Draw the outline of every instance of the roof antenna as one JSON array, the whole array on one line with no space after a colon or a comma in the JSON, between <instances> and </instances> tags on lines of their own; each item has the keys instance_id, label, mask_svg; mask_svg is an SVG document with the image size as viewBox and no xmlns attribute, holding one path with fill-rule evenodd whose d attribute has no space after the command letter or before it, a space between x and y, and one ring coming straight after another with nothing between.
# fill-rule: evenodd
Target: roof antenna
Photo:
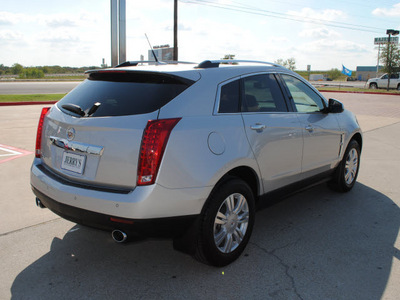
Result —
<instances>
[{"instance_id":1,"label":"roof antenna","mask_svg":"<svg viewBox=\"0 0 400 300\"><path fill-rule=\"evenodd\" d=\"M159 63L158 59L149 40L146 33L145 32L145 36L148 42L153 55L157 64Z\"/></svg>"}]
</instances>

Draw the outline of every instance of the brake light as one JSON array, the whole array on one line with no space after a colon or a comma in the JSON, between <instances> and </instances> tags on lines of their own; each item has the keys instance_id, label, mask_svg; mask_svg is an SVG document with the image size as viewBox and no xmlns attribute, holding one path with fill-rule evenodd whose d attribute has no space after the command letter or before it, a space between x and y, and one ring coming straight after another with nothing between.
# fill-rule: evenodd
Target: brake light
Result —
<instances>
[{"instance_id":1,"label":"brake light","mask_svg":"<svg viewBox=\"0 0 400 300\"><path fill-rule=\"evenodd\" d=\"M154 184L158 171L171 131L182 118L177 118L175 119L170 119L152 120L148 121L146 128L145 128L142 140L140 154L138 169L138 177L137 184L138 186Z\"/></svg>"},{"instance_id":2,"label":"brake light","mask_svg":"<svg viewBox=\"0 0 400 300\"><path fill-rule=\"evenodd\" d=\"M38 126L37 133L36 141L35 154L36 157L39 158L41 157L41 144L43 128L44 119L45 117L48 113L50 109L50 107L43 107L41 113Z\"/></svg>"}]
</instances>

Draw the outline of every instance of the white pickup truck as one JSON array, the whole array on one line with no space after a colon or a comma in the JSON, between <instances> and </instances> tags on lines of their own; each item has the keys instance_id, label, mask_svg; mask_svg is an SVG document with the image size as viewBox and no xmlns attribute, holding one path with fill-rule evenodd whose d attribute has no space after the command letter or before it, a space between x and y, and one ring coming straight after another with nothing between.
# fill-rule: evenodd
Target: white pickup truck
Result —
<instances>
[{"instance_id":1,"label":"white pickup truck","mask_svg":"<svg viewBox=\"0 0 400 300\"><path fill-rule=\"evenodd\" d=\"M372 78L367 81L367 86L371 89L383 88L387 88L388 82L388 75L387 73L380 76L382 77L376 78ZM392 73L390 77L390 84L389 88L400 90L400 78L399 73Z\"/></svg>"}]
</instances>

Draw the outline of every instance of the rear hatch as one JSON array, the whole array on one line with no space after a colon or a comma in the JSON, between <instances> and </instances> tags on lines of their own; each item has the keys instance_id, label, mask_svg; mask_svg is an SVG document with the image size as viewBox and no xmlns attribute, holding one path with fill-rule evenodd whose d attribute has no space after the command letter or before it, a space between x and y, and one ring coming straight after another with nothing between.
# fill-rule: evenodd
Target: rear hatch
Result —
<instances>
[{"instance_id":1,"label":"rear hatch","mask_svg":"<svg viewBox=\"0 0 400 300\"><path fill-rule=\"evenodd\" d=\"M46 119L42 142L42 158L45 168L60 179L75 184L79 184L108 189L132 190L135 186L137 179L137 169L143 132L148 121L157 119L160 108L173 99L191 85L193 81L176 76L162 73L118 71L117 70L92 72L87 79L56 104L50 112Z\"/></svg>"}]
</instances>

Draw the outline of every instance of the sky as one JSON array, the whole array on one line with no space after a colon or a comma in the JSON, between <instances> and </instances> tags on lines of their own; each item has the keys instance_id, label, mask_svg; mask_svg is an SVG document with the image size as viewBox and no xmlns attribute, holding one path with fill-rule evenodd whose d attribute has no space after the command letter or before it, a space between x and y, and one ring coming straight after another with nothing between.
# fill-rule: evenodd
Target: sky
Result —
<instances>
[{"instance_id":1,"label":"sky","mask_svg":"<svg viewBox=\"0 0 400 300\"><path fill-rule=\"evenodd\" d=\"M178 36L179 60L198 62L208 59L221 59L227 54L234 54L236 59L255 60L274 62L278 59L295 58L297 70L306 70L309 64L313 70L327 70L344 66L353 70L358 66L374 66L377 62L378 49L374 44L374 38L387 36L386 29L400 29L400 0L374 1L356 0L200 0L178 0ZM0 0L0 64L11 66L16 63L28 66L58 65L75 67L88 66L100 66L104 57L107 64L111 65L110 0ZM173 0L126 0L127 60L139 60L142 54L146 60L149 47L145 33L153 46L168 44L173 45Z\"/></svg>"}]
</instances>

